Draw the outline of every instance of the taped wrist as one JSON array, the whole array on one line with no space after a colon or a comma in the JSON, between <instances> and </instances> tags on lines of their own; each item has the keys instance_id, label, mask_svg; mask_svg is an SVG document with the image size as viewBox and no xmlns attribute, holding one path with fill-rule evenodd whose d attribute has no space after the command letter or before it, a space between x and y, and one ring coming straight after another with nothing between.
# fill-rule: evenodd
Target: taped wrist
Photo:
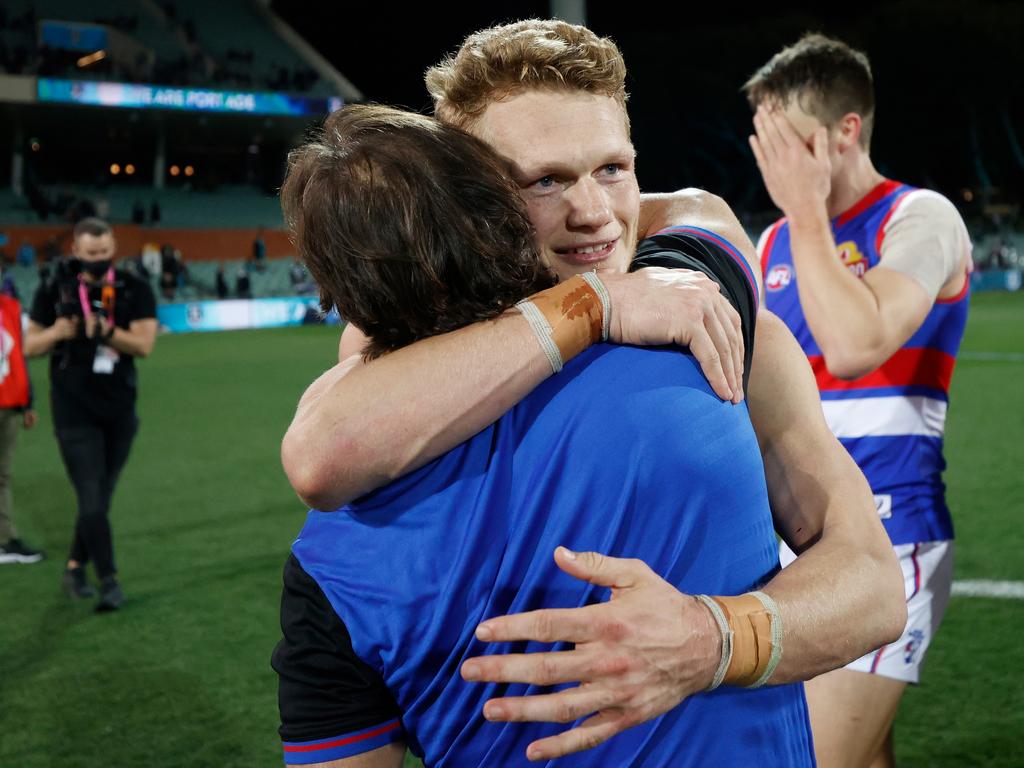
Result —
<instances>
[{"instance_id":1,"label":"taped wrist","mask_svg":"<svg viewBox=\"0 0 1024 768\"><path fill-rule=\"evenodd\" d=\"M559 372L564 363L596 342L607 338L611 312L610 298L605 288L596 275L591 272L571 278L516 304L516 308L522 313L529 323L547 357L554 373Z\"/></svg>"},{"instance_id":2,"label":"taped wrist","mask_svg":"<svg viewBox=\"0 0 1024 768\"><path fill-rule=\"evenodd\" d=\"M706 690L713 690L722 684L753 688L761 687L772 677L782 657L782 616L772 598L763 592L756 591L733 597L698 595L697 599L709 608L722 635L722 658L712 682Z\"/></svg>"}]
</instances>

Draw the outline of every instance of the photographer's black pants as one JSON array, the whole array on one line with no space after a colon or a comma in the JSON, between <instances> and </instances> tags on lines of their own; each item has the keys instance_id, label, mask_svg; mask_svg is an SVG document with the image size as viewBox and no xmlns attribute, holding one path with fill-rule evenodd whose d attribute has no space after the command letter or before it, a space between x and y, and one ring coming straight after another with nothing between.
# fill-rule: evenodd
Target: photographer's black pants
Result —
<instances>
[{"instance_id":1,"label":"photographer's black pants","mask_svg":"<svg viewBox=\"0 0 1024 768\"><path fill-rule=\"evenodd\" d=\"M84 424L58 428L56 434L67 472L75 488L78 504L78 514L69 559L77 561L83 565L92 560L100 579L117 572L114 560L112 534L108 514L116 481L128 457L131 445L138 428L138 418L132 413L119 420L100 424Z\"/></svg>"}]
</instances>

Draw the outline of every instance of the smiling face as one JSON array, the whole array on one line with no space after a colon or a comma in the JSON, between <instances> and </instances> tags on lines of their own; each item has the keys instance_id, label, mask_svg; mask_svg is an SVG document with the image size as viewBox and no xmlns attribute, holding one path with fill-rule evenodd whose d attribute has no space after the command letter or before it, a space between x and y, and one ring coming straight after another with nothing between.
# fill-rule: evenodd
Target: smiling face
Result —
<instances>
[{"instance_id":1,"label":"smiling face","mask_svg":"<svg viewBox=\"0 0 1024 768\"><path fill-rule=\"evenodd\" d=\"M635 252L639 212L639 191L634 169L635 153L627 132L624 109L614 98L578 90L527 89L489 105L470 130L510 162L512 176L518 185L536 233L536 242L542 259L562 279L600 267L625 272Z\"/></svg>"}]
</instances>

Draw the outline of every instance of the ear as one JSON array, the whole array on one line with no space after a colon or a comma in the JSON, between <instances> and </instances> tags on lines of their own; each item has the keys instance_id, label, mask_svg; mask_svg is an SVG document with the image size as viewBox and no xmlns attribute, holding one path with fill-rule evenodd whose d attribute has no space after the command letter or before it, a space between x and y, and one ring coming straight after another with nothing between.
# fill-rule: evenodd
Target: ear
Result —
<instances>
[{"instance_id":1,"label":"ear","mask_svg":"<svg viewBox=\"0 0 1024 768\"><path fill-rule=\"evenodd\" d=\"M859 139L862 128L862 120L860 115L856 113L851 112L844 115L839 121L836 128L837 140L837 148L840 153L845 152L854 147L859 145Z\"/></svg>"}]
</instances>

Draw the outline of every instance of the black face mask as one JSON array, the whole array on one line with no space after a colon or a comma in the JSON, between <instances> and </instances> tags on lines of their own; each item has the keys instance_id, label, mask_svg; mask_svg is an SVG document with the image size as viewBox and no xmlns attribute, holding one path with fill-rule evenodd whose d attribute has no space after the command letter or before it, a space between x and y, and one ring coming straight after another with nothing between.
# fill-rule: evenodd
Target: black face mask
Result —
<instances>
[{"instance_id":1,"label":"black face mask","mask_svg":"<svg viewBox=\"0 0 1024 768\"><path fill-rule=\"evenodd\" d=\"M86 272L94 278L98 279L103 277L111 267L112 260L108 259L97 261L84 261L80 259L72 259L72 262L78 262L78 264L73 266L73 272Z\"/></svg>"}]
</instances>

